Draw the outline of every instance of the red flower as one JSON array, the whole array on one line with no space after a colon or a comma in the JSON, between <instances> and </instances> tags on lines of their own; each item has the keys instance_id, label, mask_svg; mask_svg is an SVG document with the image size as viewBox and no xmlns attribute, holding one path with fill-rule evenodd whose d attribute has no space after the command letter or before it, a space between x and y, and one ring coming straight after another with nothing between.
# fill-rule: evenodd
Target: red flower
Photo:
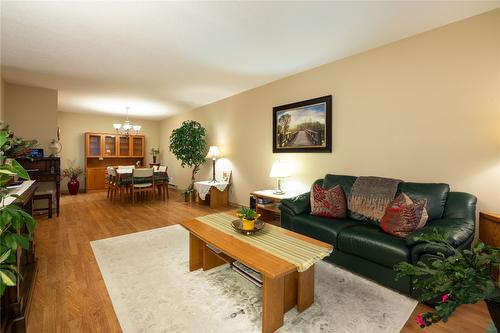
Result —
<instances>
[{"instance_id":1,"label":"red flower","mask_svg":"<svg viewBox=\"0 0 500 333\"><path fill-rule=\"evenodd\" d=\"M418 314L415 319L418 325L422 328L424 328L426 325L426 323L424 319L423 318L423 314Z\"/></svg>"},{"instance_id":2,"label":"red flower","mask_svg":"<svg viewBox=\"0 0 500 333\"><path fill-rule=\"evenodd\" d=\"M442 300L441 298L442 303L444 303L448 300L449 296L449 293L447 294L442 295Z\"/></svg>"}]
</instances>

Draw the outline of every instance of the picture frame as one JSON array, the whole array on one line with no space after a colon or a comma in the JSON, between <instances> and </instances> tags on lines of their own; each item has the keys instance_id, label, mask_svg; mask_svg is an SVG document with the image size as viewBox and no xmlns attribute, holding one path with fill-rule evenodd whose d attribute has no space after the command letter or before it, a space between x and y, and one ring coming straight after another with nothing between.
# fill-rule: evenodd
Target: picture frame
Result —
<instances>
[{"instance_id":1,"label":"picture frame","mask_svg":"<svg viewBox=\"0 0 500 333\"><path fill-rule=\"evenodd\" d=\"M332 95L321 97L284 105L273 107L273 153L306 153L311 152L328 153L332 153Z\"/></svg>"}]
</instances>

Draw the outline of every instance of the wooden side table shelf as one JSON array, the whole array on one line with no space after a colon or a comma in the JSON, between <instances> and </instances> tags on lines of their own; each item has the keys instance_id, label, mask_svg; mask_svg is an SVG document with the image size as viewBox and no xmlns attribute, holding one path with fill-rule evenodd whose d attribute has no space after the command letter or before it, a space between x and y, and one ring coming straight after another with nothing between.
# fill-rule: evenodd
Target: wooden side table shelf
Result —
<instances>
[{"instance_id":1,"label":"wooden side table shelf","mask_svg":"<svg viewBox=\"0 0 500 333\"><path fill-rule=\"evenodd\" d=\"M260 220L279 226L280 226L281 222L280 223L281 216L280 211L279 204L282 199L295 197L301 193L286 193L282 195L273 194L274 190L258 190L250 193L252 198L255 200L255 207L251 204L251 208L255 208L256 212L261 215ZM259 203L259 199L266 201L271 201L268 203Z\"/></svg>"},{"instance_id":2,"label":"wooden side table shelf","mask_svg":"<svg viewBox=\"0 0 500 333\"><path fill-rule=\"evenodd\" d=\"M479 217L479 239L488 245L496 247L500 247L500 214L486 213L480 212Z\"/></svg>"}]
</instances>

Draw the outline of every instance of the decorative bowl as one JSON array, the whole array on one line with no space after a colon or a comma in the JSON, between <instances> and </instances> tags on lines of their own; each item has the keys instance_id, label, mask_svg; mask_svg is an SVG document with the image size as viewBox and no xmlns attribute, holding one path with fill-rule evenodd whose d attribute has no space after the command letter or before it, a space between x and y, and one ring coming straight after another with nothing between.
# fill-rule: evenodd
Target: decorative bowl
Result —
<instances>
[{"instance_id":1,"label":"decorative bowl","mask_svg":"<svg viewBox=\"0 0 500 333\"><path fill-rule=\"evenodd\" d=\"M237 231L243 234L247 235L251 235L256 233L264 229L265 224L263 221L259 220L254 220L253 223L253 228L251 229L245 229L242 220L238 219L231 222L233 228Z\"/></svg>"}]
</instances>

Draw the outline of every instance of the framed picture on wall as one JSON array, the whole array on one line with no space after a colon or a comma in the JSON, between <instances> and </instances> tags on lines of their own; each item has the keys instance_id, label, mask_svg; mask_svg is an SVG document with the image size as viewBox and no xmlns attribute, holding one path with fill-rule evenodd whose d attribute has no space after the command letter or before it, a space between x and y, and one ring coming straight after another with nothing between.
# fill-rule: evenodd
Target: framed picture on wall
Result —
<instances>
[{"instance_id":1,"label":"framed picture on wall","mask_svg":"<svg viewBox=\"0 0 500 333\"><path fill-rule=\"evenodd\" d=\"M332 152L332 95L321 97L285 105L279 106L273 108L273 153L312 152L322 152L327 153Z\"/></svg>"}]
</instances>

